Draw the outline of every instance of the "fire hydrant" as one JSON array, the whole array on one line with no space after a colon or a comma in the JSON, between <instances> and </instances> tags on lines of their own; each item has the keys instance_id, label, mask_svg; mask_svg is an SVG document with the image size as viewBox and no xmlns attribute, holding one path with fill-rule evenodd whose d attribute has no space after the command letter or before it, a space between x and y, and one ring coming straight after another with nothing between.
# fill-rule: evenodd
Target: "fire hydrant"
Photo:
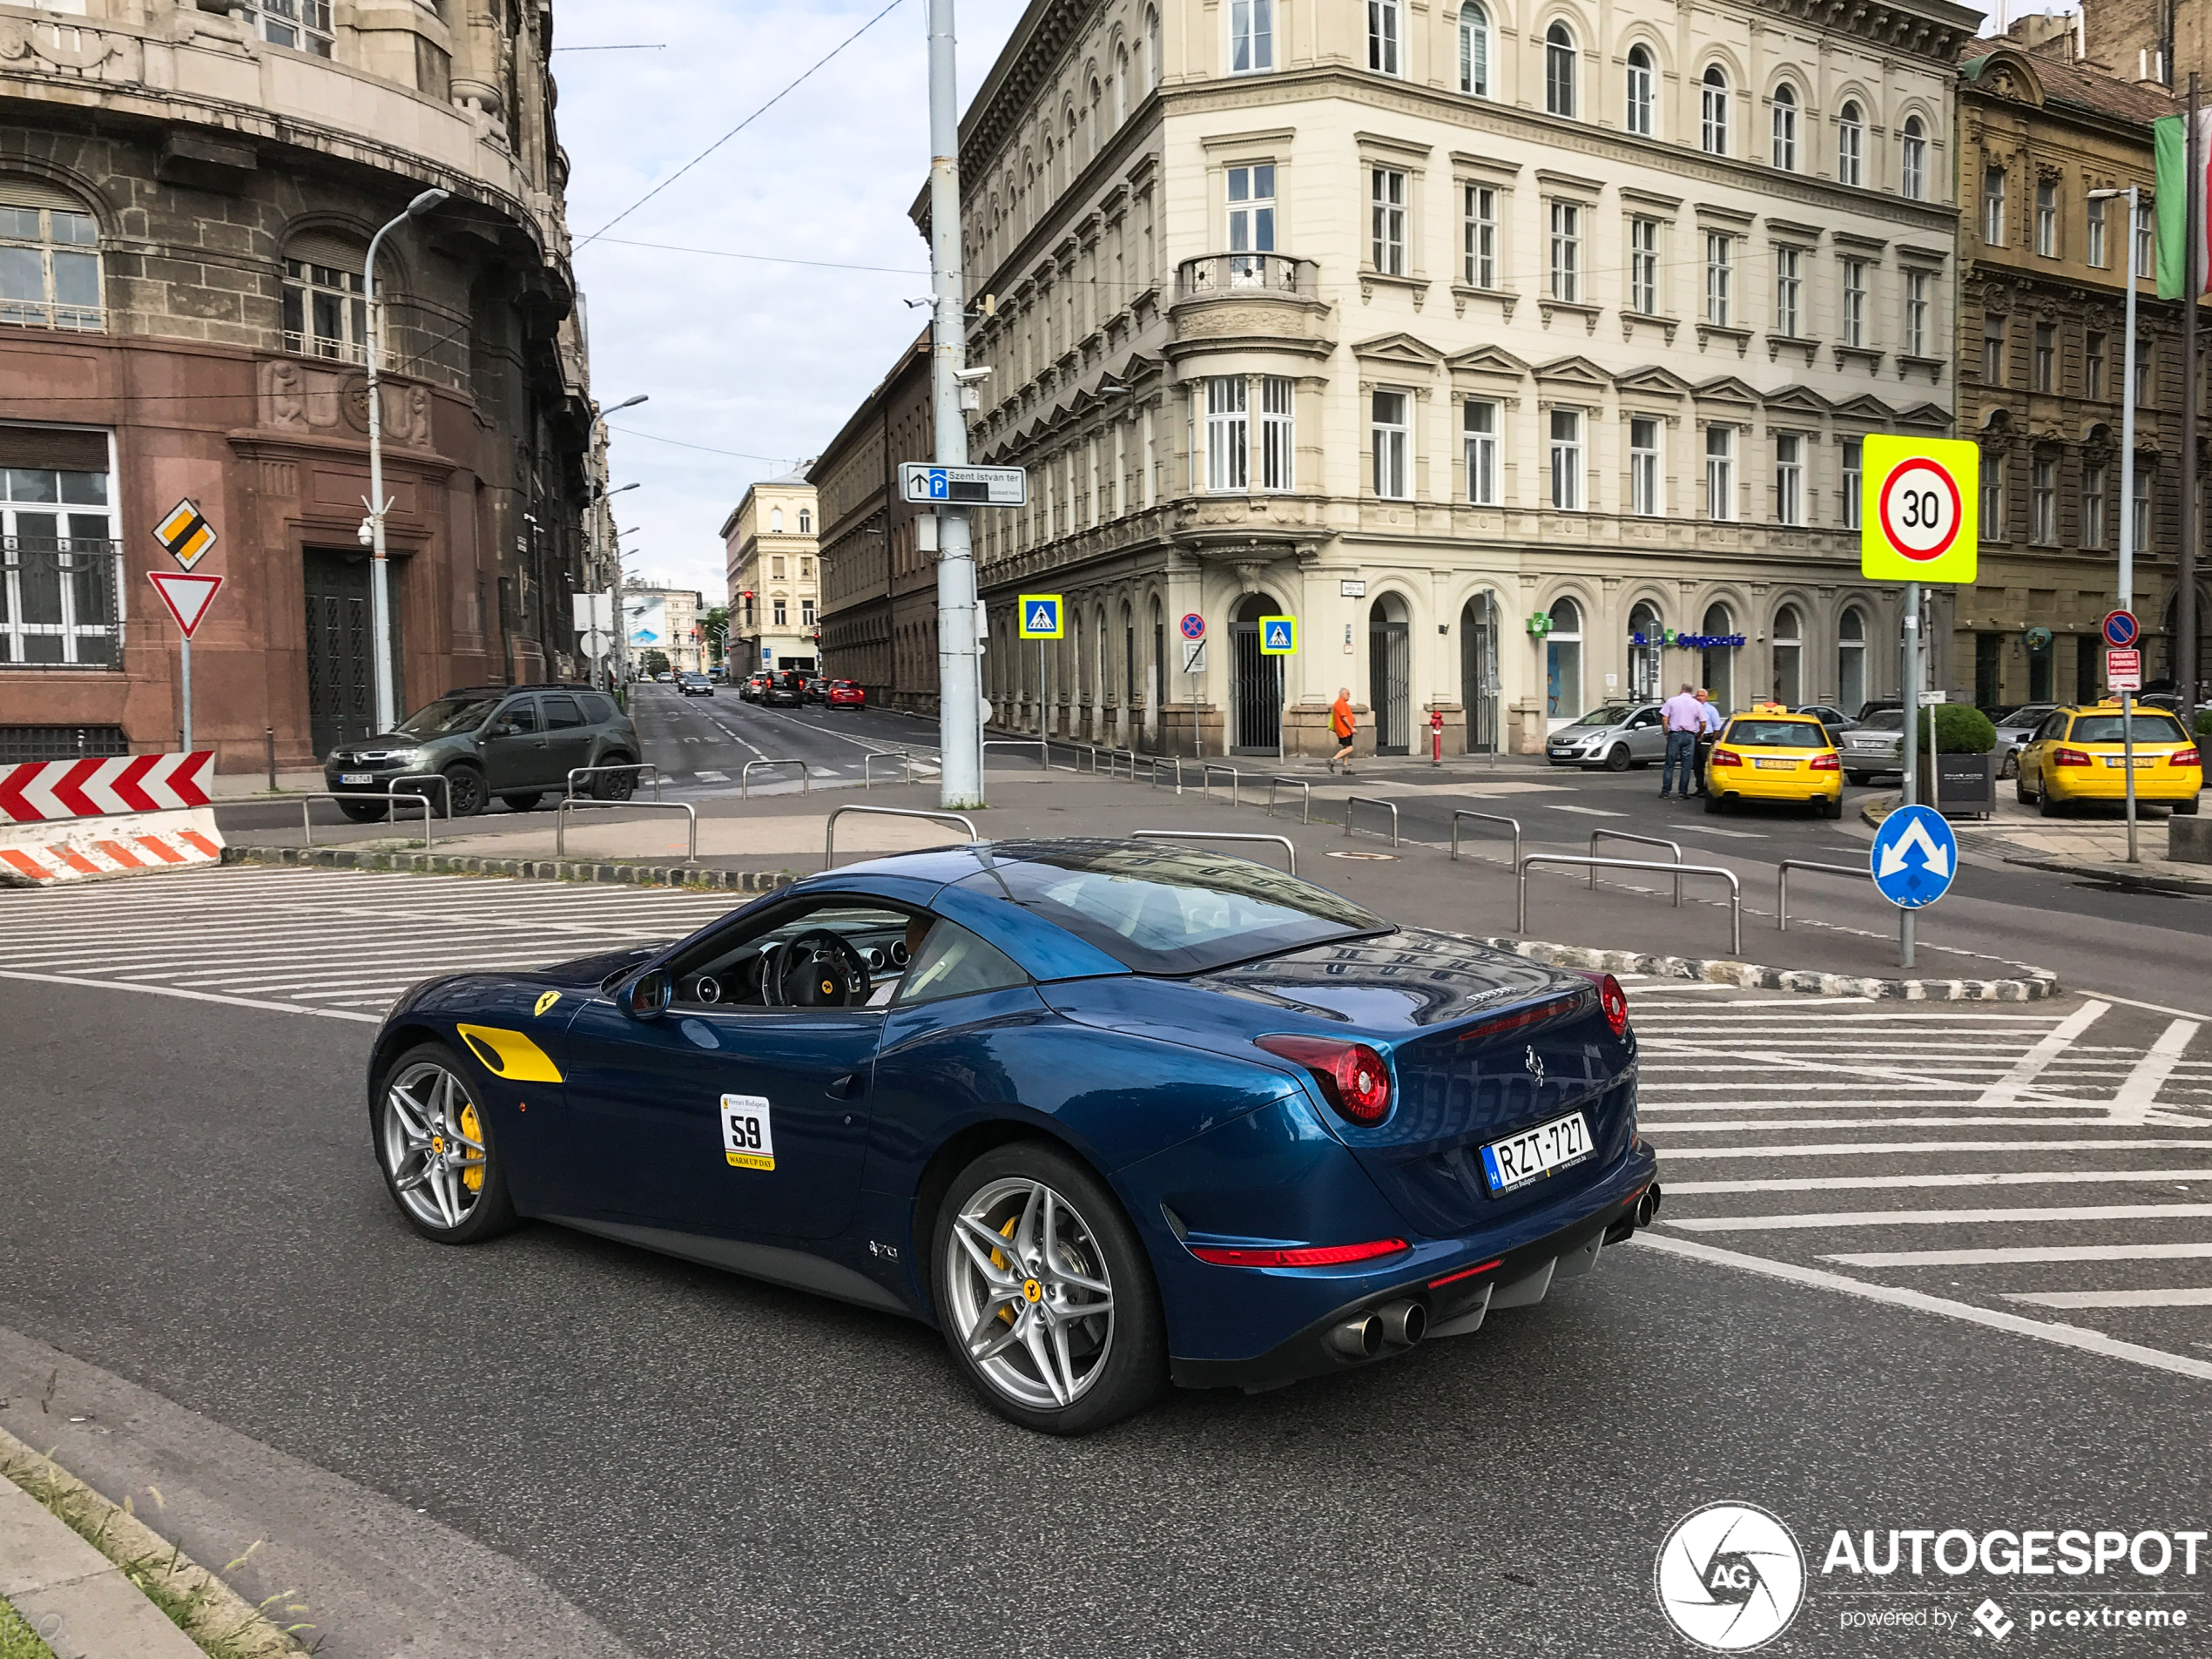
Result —
<instances>
[{"instance_id":1,"label":"fire hydrant","mask_svg":"<svg viewBox=\"0 0 2212 1659\"><path fill-rule=\"evenodd\" d=\"M1441 766L1444 718L1441 709L1433 709L1429 717L1432 738L1432 765Z\"/></svg>"}]
</instances>

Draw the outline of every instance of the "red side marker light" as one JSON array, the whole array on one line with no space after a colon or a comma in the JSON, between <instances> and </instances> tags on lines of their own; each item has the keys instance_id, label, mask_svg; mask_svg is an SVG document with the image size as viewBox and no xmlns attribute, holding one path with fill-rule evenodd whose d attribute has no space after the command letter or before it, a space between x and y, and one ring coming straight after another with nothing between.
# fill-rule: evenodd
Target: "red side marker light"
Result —
<instances>
[{"instance_id":1,"label":"red side marker light","mask_svg":"<svg viewBox=\"0 0 2212 1659\"><path fill-rule=\"evenodd\" d=\"M1252 1267L1310 1267L1344 1264L1403 1252L1410 1247L1403 1238L1386 1238L1359 1244L1285 1248L1251 1248L1189 1246L1197 1258L1213 1264Z\"/></svg>"},{"instance_id":2,"label":"red side marker light","mask_svg":"<svg viewBox=\"0 0 2212 1659\"><path fill-rule=\"evenodd\" d=\"M1502 1258L1494 1258L1488 1262L1459 1271L1428 1282L1427 1288L1433 1290L1493 1270L1501 1264Z\"/></svg>"}]
</instances>

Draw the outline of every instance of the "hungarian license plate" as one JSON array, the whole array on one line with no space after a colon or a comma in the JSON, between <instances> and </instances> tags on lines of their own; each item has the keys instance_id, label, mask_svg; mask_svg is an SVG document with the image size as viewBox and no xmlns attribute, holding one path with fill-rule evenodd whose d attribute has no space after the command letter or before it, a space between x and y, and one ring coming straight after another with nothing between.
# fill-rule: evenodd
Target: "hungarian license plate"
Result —
<instances>
[{"instance_id":1,"label":"hungarian license plate","mask_svg":"<svg viewBox=\"0 0 2212 1659\"><path fill-rule=\"evenodd\" d=\"M2165 757L2157 755L2139 755L2133 757L2133 765L2135 769L2156 767ZM2128 765L2128 758L2124 755L2108 755L2103 758L2103 764L2107 768L2123 769Z\"/></svg>"},{"instance_id":2,"label":"hungarian license plate","mask_svg":"<svg viewBox=\"0 0 2212 1659\"><path fill-rule=\"evenodd\" d=\"M354 786L372 785L374 781L374 774L367 772L348 772L340 774L339 781L343 785Z\"/></svg>"},{"instance_id":3,"label":"hungarian license plate","mask_svg":"<svg viewBox=\"0 0 2212 1659\"><path fill-rule=\"evenodd\" d=\"M1481 1148L1481 1157L1487 1184L1494 1194L1503 1194L1589 1157L1595 1150L1584 1116L1578 1111L1526 1130L1510 1138Z\"/></svg>"},{"instance_id":4,"label":"hungarian license plate","mask_svg":"<svg viewBox=\"0 0 2212 1659\"><path fill-rule=\"evenodd\" d=\"M1794 770L1797 764L1794 759L1755 758L1755 766L1761 769L1781 770Z\"/></svg>"}]
</instances>

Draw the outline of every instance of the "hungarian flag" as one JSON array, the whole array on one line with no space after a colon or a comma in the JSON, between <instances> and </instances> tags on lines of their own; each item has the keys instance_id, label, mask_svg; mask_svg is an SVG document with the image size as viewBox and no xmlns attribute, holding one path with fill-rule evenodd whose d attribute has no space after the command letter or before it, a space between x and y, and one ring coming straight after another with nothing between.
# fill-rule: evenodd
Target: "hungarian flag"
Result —
<instances>
[{"instance_id":1,"label":"hungarian flag","mask_svg":"<svg viewBox=\"0 0 2212 1659\"><path fill-rule=\"evenodd\" d=\"M2155 156L2156 290L2161 299L2178 299L2188 286L2185 270L2188 204L2195 199L2197 224L2196 273L2199 294L2212 290L2212 257L2208 257L2208 227L2212 226L2207 185L2208 174L2212 172L2212 107L2197 111L2196 172L2190 179L2185 116L2161 118L2153 123Z\"/></svg>"}]
</instances>

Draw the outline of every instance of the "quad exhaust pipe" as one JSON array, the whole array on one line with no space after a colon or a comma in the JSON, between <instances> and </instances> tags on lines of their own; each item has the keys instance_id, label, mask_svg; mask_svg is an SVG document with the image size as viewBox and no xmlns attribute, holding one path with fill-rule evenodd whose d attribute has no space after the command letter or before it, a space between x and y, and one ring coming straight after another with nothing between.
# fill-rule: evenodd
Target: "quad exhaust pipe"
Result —
<instances>
[{"instance_id":1,"label":"quad exhaust pipe","mask_svg":"<svg viewBox=\"0 0 2212 1659\"><path fill-rule=\"evenodd\" d=\"M1346 1319L1331 1329L1325 1340L1329 1348L1352 1359L1372 1359L1386 1352L1403 1352L1417 1345L1427 1332L1427 1313L1420 1303L1403 1299Z\"/></svg>"},{"instance_id":2,"label":"quad exhaust pipe","mask_svg":"<svg viewBox=\"0 0 2212 1659\"><path fill-rule=\"evenodd\" d=\"M1650 1226L1661 1207L1662 1197L1661 1185L1656 1180L1646 1190L1639 1199L1635 1212L1635 1224L1639 1228Z\"/></svg>"}]
</instances>

